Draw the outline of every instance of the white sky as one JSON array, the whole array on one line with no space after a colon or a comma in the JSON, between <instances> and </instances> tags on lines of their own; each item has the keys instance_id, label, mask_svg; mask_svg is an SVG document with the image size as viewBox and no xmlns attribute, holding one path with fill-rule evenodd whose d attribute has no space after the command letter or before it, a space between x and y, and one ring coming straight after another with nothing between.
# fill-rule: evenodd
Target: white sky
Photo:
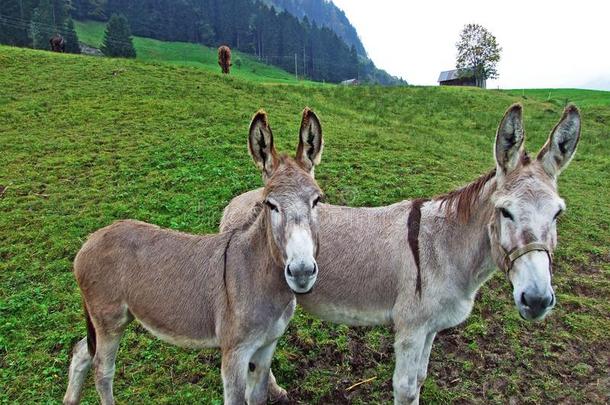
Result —
<instances>
[{"instance_id":1,"label":"white sky","mask_svg":"<svg viewBox=\"0 0 610 405\"><path fill-rule=\"evenodd\" d=\"M610 90L610 0L555 1L547 0L461 0L457 1L417 0L332 0L345 13L357 30L368 53L377 66L405 79L411 84L435 85L440 71L454 69L456 53L455 44L464 25L471 22L483 25L495 36L503 49L498 67L499 80L488 81L488 88L527 88L572 87Z\"/></svg>"}]
</instances>

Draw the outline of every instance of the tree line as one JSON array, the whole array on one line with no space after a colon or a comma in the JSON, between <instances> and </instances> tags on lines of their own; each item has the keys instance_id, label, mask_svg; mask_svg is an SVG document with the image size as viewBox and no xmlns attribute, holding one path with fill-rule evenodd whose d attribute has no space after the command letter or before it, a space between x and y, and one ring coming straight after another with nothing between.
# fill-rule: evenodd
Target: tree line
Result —
<instances>
[{"instance_id":1,"label":"tree line","mask_svg":"<svg viewBox=\"0 0 610 405\"><path fill-rule=\"evenodd\" d=\"M10 45L24 47L30 47L38 49L50 49L49 39L56 34L62 35L66 43L65 52L80 53L80 48L77 34L74 28L74 24L70 16L70 5L69 0L3 0L0 9L0 43Z\"/></svg>"},{"instance_id":2,"label":"tree line","mask_svg":"<svg viewBox=\"0 0 610 405\"><path fill-rule=\"evenodd\" d=\"M193 42L215 47L224 44L243 52L255 55L263 61L313 80L335 82L356 77L358 73L359 61L355 48L347 46L330 28L320 27L304 18L300 20L285 11L281 12L258 1L244 0L66 0L3 0L4 5L0 9L0 42L5 44L47 49L49 38L56 32L68 37L66 27L70 22L70 17L106 21L114 14L124 15L129 22L132 34L161 40ZM69 39L68 43L78 43Z\"/></svg>"},{"instance_id":3,"label":"tree line","mask_svg":"<svg viewBox=\"0 0 610 405\"><path fill-rule=\"evenodd\" d=\"M129 23L128 31L135 35L169 41L194 42L213 47L225 44L234 49L254 55L263 61L312 80L334 82L355 78L366 81L393 85L397 80L377 69L371 61L358 55L356 47L347 45L333 30L309 20L307 16L299 19L285 10L281 11L258 0L24 0L3 0L3 5L0 9L0 43L12 45L48 49L48 40L55 33L61 33L67 40L67 45L74 52L78 52L78 43L71 19L108 21L113 14L124 15Z\"/></svg>"},{"instance_id":4,"label":"tree line","mask_svg":"<svg viewBox=\"0 0 610 405\"><path fill-rule=\"evenodd\" d=\"M333 2L325 0L266 0L268 4L272 4L281 10L285 10L297 17L302 19L306 15L310 21L315 21L317 24L329 27L342 39L350 46L354 45L359 56L366 57L367 53L356 31L343 11L336 6Z\"/></svg>"},{"instance_id":5,"label":"tree line","mask_svg":"<svg viewBox=\"0 0 610 405\"><path fill-rule=\"evenodd\" d=\"M73 0L75 18L105 20L112 14L123 14L127 19L134 35L169 41L195 42L214 47L227 45L234 49L254 55L265 62L280 67L289 72L320 81L336 82L358 76L359 59L355 48L349 46L330 29L309 21L306 17L300 20L286 11L280 11L259 1L247 0L104 0Z\"/></svg>"}]
</instances>

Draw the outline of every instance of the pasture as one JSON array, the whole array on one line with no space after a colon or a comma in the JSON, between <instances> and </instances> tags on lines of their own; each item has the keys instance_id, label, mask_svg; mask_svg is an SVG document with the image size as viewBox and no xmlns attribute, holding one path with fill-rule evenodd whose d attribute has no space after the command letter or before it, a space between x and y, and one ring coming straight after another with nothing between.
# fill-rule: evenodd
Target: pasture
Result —
<instances>
[{"instance_id":1,"label":"pasture","mask_svg":"<svg viewBox=\"0 0 610 405\"><path fill-rule=\"evenodd\" d=\"M220 71L217 50L202 45L182 42L166 42L148 38L133 36L133 43L136 50L138 60L196 67L214 72ZM279 68L262 63L250 55L236 51L232 51L233 55L231 75L252 81L282 83L297 83L295 76ZM104 37L105 23L90 21L75 21L75 25L80 41L97 48L101 46ZM318 84L314 82L306 82L310 84Z\"/></svg>"},{"instance_id":2,"label":"pasture","mask_svg":"<svg viewBox=\"0 0 610 405\"><path fill-rule=\"evenodd\" d=\"M574 92L547 100L548 90L500 92L470 88L410 87L400 88L280 85L273 79L226 76L194 67L68 55L0 47L0 184L5 188L0 200L0 403L57 403L64 394L71 346L86 334L80 297L72 272L72 260L89 233L118 219L132 218L192 233L215 233L224 207L233 196L261 185L260 175L247 153L248 123L258 107L267 109L279 151L295 150L300 113L306 104L316 111L324 127L325 151L315 176L331 204L374 206L443 193L469 182L493 167L492 147L495 131L505 109L513 102L523 102L529 152L536 153L560 116L566 96L581 105L583 129L578 153L559 181L559 189L569 208L559 221L559 247L556 252L554 282L558 305L543 324L522 322L514 306L510 286L500 271L482 288L471 317L462 326L440 333L433 348L428 379L422 390L423 403L494 403L607 402L610 389L609 368L610 224L610 92ZM386 403L392 400L392 335L387 327L354 328L322 322L299 312L282 338L272 364L279 382L299 404ZM191 351L164 344L133 324L120 344L114 393L119 403L221 403L220 353L215 350ZM84 403L98 403L91 374L85 388ZM348 391L349 386L367 379L371 380Z\"/></svg>"}]
</instances>

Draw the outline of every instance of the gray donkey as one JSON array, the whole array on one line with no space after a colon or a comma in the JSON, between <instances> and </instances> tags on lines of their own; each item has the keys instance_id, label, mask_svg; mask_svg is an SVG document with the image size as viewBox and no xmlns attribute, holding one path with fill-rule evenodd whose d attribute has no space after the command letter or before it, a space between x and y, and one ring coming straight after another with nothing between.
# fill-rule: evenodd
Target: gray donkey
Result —
<instances>
[{"instance_id":1,"label":"gray donkey","mask_svg":"<svg viewBox=\"0 0 610 405\"><path fill-rule=\"evenodd\" d=\"M573 157L580 135L580 115L576 107L568 106L535 159L531 159L524 151L525 132L522 121L522 106L513 104L506 112L497 129L495 145L496 168L465 187L436 198L405 201L379 208L353 208L321 204L318 213L320 223L318 263L324 270L311 294L298 297L298 303L308 312L324 320L351 325L393 324L396 333L395 340L396 365L393 380L395 404L418 404L420 388L426 377L429 356L435 333L463 322L470 314L477 291L498 267L504 270L513 287L514 301L522 317L528 320L542 320L556 303L551 283L552 254L557 242L556 219L566 208L557 191L557 177ZM225 210L220 230L238 228L263 192L257 189L236 197ZM286 397L286 392L270 379L271 397Z\"/></svg>"},{"instance_id":2,"label":"gray donkey","mask_svg":"<svg viewBox=\"0 0 610 405\"><path fill-rule=\"evenodd\" d=\"M251 216L240 228L216 235L191 235L132 220L119 221L92 234L74 259L74 273L83 297L89 336L76 344L69 370L69 384L64 399L65 404L79 403L85 375L94 363L96 387L103 404L114 404L112 385L119 342L127 325L135 319L154 335L167 342L189 348L220 347L222 351L222 375L225 404L266 404L270 363L278 339L284 332L296 306L294 293L305 293L311 290L317 278L317 203L323 194L309 172L317 162L310 157L317 154L319 135L308 130L311 113L307 108L303 116L304 133L295 159L277 154L265 112L258 112L249 127L249 151L263 173L266 182L260 200Z\"/></svg>"}]
</instances>

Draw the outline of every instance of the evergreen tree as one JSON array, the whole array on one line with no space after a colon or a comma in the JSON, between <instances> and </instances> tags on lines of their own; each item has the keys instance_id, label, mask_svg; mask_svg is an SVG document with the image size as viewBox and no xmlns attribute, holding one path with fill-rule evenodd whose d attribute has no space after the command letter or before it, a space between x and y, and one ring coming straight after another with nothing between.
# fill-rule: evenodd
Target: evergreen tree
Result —
<instances>
[{"instance_id":1,"label":"evergreen tree","mask_svg":"<svg viewBox=\"0 0 610 405\"><path fill-rule=\"evenodd\" d=\"M51 9L51 13L52 23L54 27L64 27L66 21L68 17L70 8L69 1L65 0L50 0Z\"/></svg>"},{"instance_id":2,"label":"evergreen tree","mask_svg":"<svg viewBox=\"0 0 610 405\"><path fill-rule=\"evenodd\" d=\"M79 54L81 53L80 48L78 37L74 27L73 19L69 18L66 23L63 34L62 34L66 43L66 52L70 53Z\"/></svg>"},{"instance_id":3,"label":"evergreen tree","mask_svg":"<svg viewBox=\"0 0 610 405\"><path fill-rule=\"evenodd\" d=\"M34 11L32 17L31 26L32 44L35 49L50 49L49 39L57 32L53 24L53 10L49 0L41 0L38 5L38 6Z\"/></svg>"},{"instance_id":4,"label":"evergreen tree","mask_svg":"<svg viewBox=\"0 0 610 405\"><path fill-rule=\"evenodd\" d=\"M136 58L136 52L133 45L128 20L122 15L113 14L106 27L103 43L101 49L105 56L117 57Z\"/></svg>"},{"instance_id":5,"label":"evergreen tree","mask_svg":"<svg viewBox=\"0 0 610 405\"><path fill-rule=\"evenodd\" d=\"M15 46L26 46L30 45L30 39L28 33L28 23L25 19L25 11L22 2L18 0L4 0L2 5L0 8L0 43Z\"/></svg>"}]
</instances>

